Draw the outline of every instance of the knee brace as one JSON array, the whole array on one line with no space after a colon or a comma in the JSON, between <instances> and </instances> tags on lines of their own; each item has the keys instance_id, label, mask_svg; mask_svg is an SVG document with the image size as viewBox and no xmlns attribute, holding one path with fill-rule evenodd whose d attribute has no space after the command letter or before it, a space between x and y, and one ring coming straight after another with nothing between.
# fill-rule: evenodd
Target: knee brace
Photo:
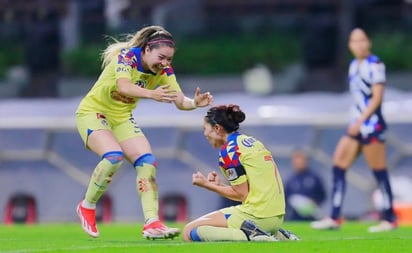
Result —
<instances>
[{"instance_id":1,"label":"knee brace","mask_svg":"<svg viewBox=\"0 0 412 253\"><path fill-rule=\"evenodd\" d=\"M150 153L147 153L141 156L137 159L136 160L133 165L135 166L133 167L143 166L145 164L149 164L155 167L157 167L157 164L156 159L154 155Z\"/></svg>"}]
</instances>

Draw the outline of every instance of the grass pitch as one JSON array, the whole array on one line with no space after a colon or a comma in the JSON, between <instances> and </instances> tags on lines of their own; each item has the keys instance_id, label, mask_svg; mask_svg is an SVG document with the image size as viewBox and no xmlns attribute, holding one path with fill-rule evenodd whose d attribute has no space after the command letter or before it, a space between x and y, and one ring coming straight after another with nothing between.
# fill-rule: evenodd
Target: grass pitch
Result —
<instances>
[{"instance_id":1,"label":"grass pitch","mask_svg":"<svg viewBox=\"0 0 412 253\"><path fill-rule=\"evenodd\" d=\"M142 238L141 234L142 224L99 224L100 237L96 239L88 237L77 223L57 224L18 225L8 226L0 225L0 253L60 252L95 252L104 253L143 252L141 253L160 252L198 253L221 252L228 253L232 252L241 253L262 252L287 253L306 253L310 252L329 253L359 253L412 252L412 227L401 227L395 231L371 234L366 231L370 223L355 222L346 222L339 231L316 231L311 229L308 223L285 223L283 227L291 230L301 237L302 241L266 242L239 242L185 243L179 238L172 240L162 240L150 241ZM169 224L182 228L183 224Z\"/></svg>"}]
</instances>

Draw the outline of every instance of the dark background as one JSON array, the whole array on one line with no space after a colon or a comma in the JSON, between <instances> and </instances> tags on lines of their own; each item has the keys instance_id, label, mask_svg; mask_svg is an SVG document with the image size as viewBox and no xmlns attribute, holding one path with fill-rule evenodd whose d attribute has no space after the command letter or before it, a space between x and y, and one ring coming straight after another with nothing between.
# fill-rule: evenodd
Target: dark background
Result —
<instances>
[{"instance_id":1,"label":"dark background","mask_svg":"<svg viewBox=\"0 0 412 253\"><path fill-rule=\"evenodd\" d=\"M64 80L77 78L94 80L100 71L100 61L99 54L109 42L105 36L109 35L119 38L125 33L134 33L145 25L162 25L173 34L177 42L178 50L174 62L175 71L182 75L213 76L231 75L238 76L258 63L267 66L271 72L278 74L287 72L290 66L298 66L303 75L286 92L328 91L337 92L346 91L346 67L350 56L347 49L347 38L350 30L356 27L364 28L373 40L373 50L387 65L388 71L395 73L410 73L412 66L407 56L412 52L412 4L405 0L257 0L253 1L241 0L164 0L118 1L90 0L86 1L72 0L0 0L0 72L1 88L11 85L18 86L10 96L29 97L57 97L62 95L59 87ZM399 88L408 89L400 83Z\"/></svg>"}]
</instances>

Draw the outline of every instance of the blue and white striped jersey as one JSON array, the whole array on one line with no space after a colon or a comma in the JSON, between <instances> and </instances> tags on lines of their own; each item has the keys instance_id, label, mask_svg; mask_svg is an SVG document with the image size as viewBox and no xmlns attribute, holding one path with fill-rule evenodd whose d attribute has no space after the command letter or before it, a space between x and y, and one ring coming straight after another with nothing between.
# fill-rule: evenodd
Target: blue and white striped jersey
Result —
<instances>
[{"instance_id":1,"label":"blue and white striped jersey","mask_svg":"<svg viewBox=\"0 0 412 253\"><path fill-rule=\"evenodd\" d=\"M372 97L372 86L378 84L384 84L386 81L385 64L376 56L372 54L362 61L355 59L350 63L349 70L349 88L354 100L351 110L351 118L352 122L356 121L367 107ZM386 129L386 124L381 111L381 104L370 117L369 119L365 121L361 128L360 132L362 136L366 136L376 131L381 131Z\"/></svg>"}]
</instances>

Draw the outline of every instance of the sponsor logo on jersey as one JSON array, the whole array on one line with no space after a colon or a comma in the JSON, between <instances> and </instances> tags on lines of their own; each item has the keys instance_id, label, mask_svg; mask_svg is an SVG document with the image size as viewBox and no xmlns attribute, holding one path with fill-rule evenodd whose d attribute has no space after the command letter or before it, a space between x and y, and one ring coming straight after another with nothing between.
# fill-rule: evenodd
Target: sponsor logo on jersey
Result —
<instances>
[{"instance_id":1,"label":"sponsor logo on jersey","mask_svg":"<svg viewBox=\"0 0 412 253\"><path fill-rule=\"evenodd\" d=\"M254 142L256 142L256 139L252 137L247 138L243 139L241 143L246 147L252 147Z\"/></svg>"},{"instance_id":2,"label":"sponsor logo on jersey","mask_svg":"<svg viewBox=\"0 0 412 253\"><path fill-rule=\"evenodd\" d=\"M132 97L125 96L121 94L117 91L112 91L111 94L111 98L117 101L124 102L122 103L129 104L134 104L136 101L136 99Z\"/></svg>"},{"instance_id":3,"label":"sponsor logo on jersey","mask_svg":"<svg viewBox=\"0 0 412 253\"><path fill-rule=\"evenodd\" d=\"M130 72L128 68L126 67L119 67L121 66L117 67L116 71L117 73L122 72Z\"/></svg>"}]
</instances>

